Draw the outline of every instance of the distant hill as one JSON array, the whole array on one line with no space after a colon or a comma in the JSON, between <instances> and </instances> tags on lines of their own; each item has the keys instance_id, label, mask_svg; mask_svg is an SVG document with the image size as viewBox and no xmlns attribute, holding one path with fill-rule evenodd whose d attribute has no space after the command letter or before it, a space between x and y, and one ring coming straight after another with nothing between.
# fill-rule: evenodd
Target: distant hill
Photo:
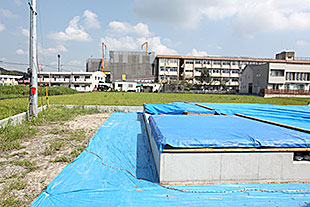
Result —
<instances>
[{"instance_id":1,"label":"distant hill","mask_svg":"<svg viewBox=\"0 0 310 207\"><path fill-rule=\"evenodd\" d=\"M11 75L22 76L26 77L25 76L27 77L28 75L27 73L19 71L11 70L7 70L1 67L0 68L0 74L3 75Z\"/></svg>"}]
</instances>

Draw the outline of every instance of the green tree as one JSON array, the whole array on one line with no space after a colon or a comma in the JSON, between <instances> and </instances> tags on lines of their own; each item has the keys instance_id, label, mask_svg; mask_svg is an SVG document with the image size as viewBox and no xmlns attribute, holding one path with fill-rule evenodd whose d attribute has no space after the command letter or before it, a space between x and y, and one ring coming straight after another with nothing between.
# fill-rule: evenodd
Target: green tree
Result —
<instances>
[{"instance_id":1,"label":"green tree","mask_svg":"<svg viewBox=\"0 0 310 207\"><path fill-rule=\"evenodd\" d=\"M209 69L208 69L205 67L204 67L201 72L201 76L200 79L202 86L203 84L203 88L205 91L207 87L208 89L212 83L212 79L211 75L209 71Z\"/></svg>"}]
</instances>

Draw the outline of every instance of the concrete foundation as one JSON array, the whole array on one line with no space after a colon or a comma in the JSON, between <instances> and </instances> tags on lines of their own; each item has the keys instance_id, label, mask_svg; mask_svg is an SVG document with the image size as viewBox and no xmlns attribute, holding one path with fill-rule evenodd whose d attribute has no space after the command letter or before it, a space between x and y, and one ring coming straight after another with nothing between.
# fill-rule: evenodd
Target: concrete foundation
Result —
<instances>
[{"instance_id":1,"label":"concrete foundation","mask_svg":"<svg viewBox=\"0 0 310 207\"><path fill-rule=\"evenodd\" d=\"M170 151L159 153L156 143L152 135L148 121L149 115L144 113L145 122L149 137L149 140L154 158L160 183L164 185L200 184L217 183L227 183L278 182L310 182L310 161L293 161L294 153L293 151L282 152L280 149L278 152L273 149L272 151L256 152L244 152L241 150L238 152L205 152L201 153L193 152L185 152L187 151L174 153Z\"/></svg>"}]
</instances>

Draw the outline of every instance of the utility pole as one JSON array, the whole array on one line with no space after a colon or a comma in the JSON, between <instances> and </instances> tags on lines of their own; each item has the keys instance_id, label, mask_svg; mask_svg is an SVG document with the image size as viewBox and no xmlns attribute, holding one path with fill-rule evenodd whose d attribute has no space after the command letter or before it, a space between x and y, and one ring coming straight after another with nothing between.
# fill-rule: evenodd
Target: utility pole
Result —
<instances>
[{"instance_id":1,"label":"utility pole","mask_svg":"<svg viewBox=\"0 0 310 207\"><path fill-rule=\"evenodd\" d=\"M29 90L29 115L32 117L37 117L38 115L38 89L37 91L38 84L38 80L37 82L38 77L37 73L38 67L37 62L37 41L36 20L36 14L37 16L36 9L36 0L31 0L31 5L29 1L30 11L30 36L29 57L29 73L31 74L30 85L31 86Z\"/></svg>"},{"instance_id":2,"label":"utility pole","mask_svg":"<svg viewBox=\"0 0 310 207\"><path fill-rule=\"evenodd\" d=\"M58 59L58 72L61 72L60 69L61 71L60 66L60 54L57 55Z\"/></svg>"}]
</instances>

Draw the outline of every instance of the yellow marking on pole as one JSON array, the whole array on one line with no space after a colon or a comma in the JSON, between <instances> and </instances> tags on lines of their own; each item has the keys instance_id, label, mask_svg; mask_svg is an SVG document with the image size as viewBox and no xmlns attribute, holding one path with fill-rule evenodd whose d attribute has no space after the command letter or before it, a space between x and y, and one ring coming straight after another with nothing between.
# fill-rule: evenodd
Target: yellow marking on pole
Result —
<instances>
[{"instance_id":1,"label":"yellow marking on pole","mask_svg":"<svg viewBox=\"0 0 310 207\"><path fill-rule=\"evenodd\" d=\"M47 83L45 83L46 93L46 100L47 106L49 109L49 105L48 94Z\"/></svg>"}]
</instances>

